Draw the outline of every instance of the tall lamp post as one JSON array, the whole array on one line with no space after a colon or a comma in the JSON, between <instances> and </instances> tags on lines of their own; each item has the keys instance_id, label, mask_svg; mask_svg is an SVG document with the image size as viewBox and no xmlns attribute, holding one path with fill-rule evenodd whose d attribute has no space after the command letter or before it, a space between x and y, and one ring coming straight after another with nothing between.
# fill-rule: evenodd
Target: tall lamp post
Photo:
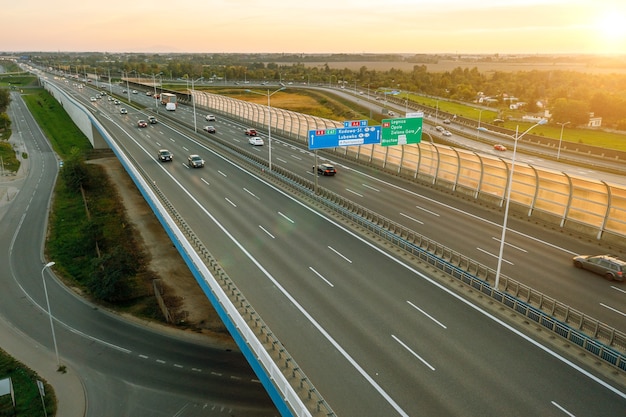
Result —
<instances>
[{"instance_id":1,"label":"tall lamp post","mask_svg":"<svg viewBox=\"0 0 626 417\"><path fill-rule=\"evenodd\" d=\"M196 80L193 80L192 78L192 83L191 98L193 107L194 119L194 132L197 132L197 124L196 111L194 95L193 96L194 88L194 83L196 82L204 79L204 77L201 77Z\"/></svg>"},{"instance_id":2,"label":"tall lamp post","mask_svg":"<svg viewBox=\"0 0 626 417\"><path fill-rule=\"evenodd\" d=\"M563 132L564 126L570 123L569 120L568 122L562 123L556 123L560 125L561 125L561 129L559 141L557 156L557 160L559 160L560 156L562 141L563 136Z\"/></svg>"},{"instance_id":3,"label":"tall lamp post","mask_svg":"<svg viewBox=\"0 0 626 417\"><path fill-rule=\"evenodd\" d=\"M159 76L163 74L161 71L160 73L156 74L152 73L153 79L153 85L154 91L155 105L157 114L159 113L159 109L158 102L156 86L156 76Z\"/></svg>"},{"instance_id":4,"label":"tall lamp post","mask_svg":"<svg viewBox=\"0 0 626 417\"><path fill-rule=\"evenodd\" d=\"M278 92L286 89L286 87L282 87L270 93L270 90L268 89L266 94L250 90L246 90L246 92L267 96L268 104L267 103L268 113L268 147L269 145L268 164L270 173L272 169L272 156L271 127L271 110L270 97Z\"/></svg>"},{"instance_id":5,"label":"tall lamp post","mask_svg":"<svg viewBox=\"0 0 626 417\"><path fill-rule=\"evenodd\" d=\"M476 138L478 139L479 137L481 125L481 119L482 113L484 109L480 109L479 112L479 117L478 122L477 133Z\"/></svg>"},{"instance_id":6,"label":"tall lamp post","mask_svg":"<svg viewBox=\"0 0 626 417\"><path fill-rule=\"evenodd\" d=\"M57 344L55 332L52 317L49 299L48 294L47 287L44 275L44 271L51 266L55 265L55 262L48 262L41 270L42 279L44 290L47 306L51 329L53 340L56 357L57 363L57 367L60 367L60 362Z\"/></svg>"},{"instance_id":7,"label":"tall lamp post","mask_svg":"<svg viewBox=\"0 0 626 417\"><path fill-rule=\"evenodd\" d=\"M505 240L510 202L511 191L515 165L516 152L518 141L531 130L536 127L547 123L547 119L542 119L538 122L530 127L520 135L518 135L519 125L516 128L516 132L514 140L514 148L511 163L511 168L507 183L506 198L506 202L503 222L500 245L495 278L494 289L498 290L501 269Z\"/></svg>"}]
</instances>

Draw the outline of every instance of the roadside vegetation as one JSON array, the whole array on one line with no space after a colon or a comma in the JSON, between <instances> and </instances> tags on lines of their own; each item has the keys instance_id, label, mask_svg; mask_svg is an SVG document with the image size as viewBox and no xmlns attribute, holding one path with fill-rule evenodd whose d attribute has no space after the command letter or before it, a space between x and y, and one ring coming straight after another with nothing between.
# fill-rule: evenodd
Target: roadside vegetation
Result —
<instances>
[{"instance_id":1,"label":"roadside vegetation","mask_svg":"<svg viewBox=\"0 0 626 417\"><path fill-rule=\"evenodd\" d=\"M13 406L11 395L5 395L0 397L0 417L6 416L33 417L52 416L56 415L57 403L53 389L48 383L37 375L34 371L17 361L0 348L0 380L10 378L13 386L15 401L15 409ZM44 388L45 396L41 399L37 381L42 381Z\"/></svg>"},{"instance_id":2,"label":"roadside vegetation","mask_svg":"<svg viewBox=\"0 0 626 417\"><path fill-rule=\"evenodd\" d=\"M33 89L23 98L57 153L64 162L56 186L49 224L50 228L46 249L48 258L55 260L54 271L71 285L80 288L86 296L104 304L132 310L135 314L157 320L161 319L156 302L151 295L145 255L140 243L136 239L137 234L127 219L122 202L115 188L102 168L95 164L88 164L92 146L57 101L44 89Z\"/></svg>"}]
</instances>

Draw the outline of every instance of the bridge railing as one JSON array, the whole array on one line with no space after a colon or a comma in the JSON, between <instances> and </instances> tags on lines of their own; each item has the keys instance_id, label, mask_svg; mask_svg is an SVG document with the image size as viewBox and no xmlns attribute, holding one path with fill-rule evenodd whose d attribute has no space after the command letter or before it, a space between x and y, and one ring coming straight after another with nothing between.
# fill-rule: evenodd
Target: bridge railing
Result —
<instances>
[{"instance_id":1,"label":"bridge railing","mask_svg":"<svg viewBox=\"0 0 626 417\"><path fill-rule=\"evenodd\" d=\"M622 246L626 233L626 186L569 174L517 161L510 187L510 197L513 208L529 217ZM511 164L509 160L493 155L479 153L424 141L418 144L389 147L370 145L340 147L324 150L328 154L333 154L379 168L407 179L424 182L502 207L506 201ZM314 130L343 127L339 122L248 102L202 91L192 91L196 107L228 116L257 129L265 129L269 126L273 133L306 145L309 130Z\"/></svg>"}]
</instances>

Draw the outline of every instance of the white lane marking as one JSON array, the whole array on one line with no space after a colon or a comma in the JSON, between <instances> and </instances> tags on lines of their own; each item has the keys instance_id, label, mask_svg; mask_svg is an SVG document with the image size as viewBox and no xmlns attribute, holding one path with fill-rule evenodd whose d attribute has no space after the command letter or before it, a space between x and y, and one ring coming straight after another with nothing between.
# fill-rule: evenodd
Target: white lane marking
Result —
<instances>
[{"instance_id":1,"label":"white lane marking","mask_svg":"<svg viewBox=\"0 0 626 417\"><path fill-rule=\"evenodd\" d=\"M380 192L380 190L371 186L370 186L366 184L362 184L364 187L372 190L378 192Z\"/></svg>"},{"instance_id":2,"label":"white lane marking","mask_svg":"<svg viewBox=\"0 0 626 417\"><path fill-rule=\"evenodd\" d=\"M425 212L433 215L438 217L441 215L437 213L420 206L415 206L416 208Z\"/></svg>"},{"instance_id":3,"label":"white lane marking","mask_svg":"<svg viewBox=\"0 0 626 417\"><path fill-rule=\"evenodd\" d=\"M172 366L179 368L181 368L182 370L183 366L184 365L176 364L175 364Z\"/></svg>"},{"instance_id":4,"label":"white lane marking","mask_svg":"<svg viewBox=\"0 0 626 417\"><path fill-rule=\"evenodd\" d=\"M246 188L243 188L243 190L258 200L259 200L261 199L252 192Z\"/></svg>"},{"instance_id":5,"label":"white lane marking","mask_svg":"<svg viewBox=\"0 0 626 417\"><path fill-rule=\"evenodd\" d=\"M495 258L498 258L498 256L487 251L479 247L476 248L476 249L486 254ZM511 265L515 265L513 263L503 258L503 261Z\"/></svg>"},{"instance_id":6,"label":"white lane marking","mask_svg":"<svg viewBox=\"0 0 626 417\"><path fill-rule=\"evenodd\" d=\"M308 268L320 278L326 282L329 286L334 287L334 285L313 268L311 267Z\"/></svg>"},{"instance_id":7,"label":"white lane marking","mask_svg":"<svg viewBox=\"0 0 626 417\"><path fill-rule=\"evenodd\" d=\"M140 358L144 359L148 359L149 357L146 355L141 354L137 356L141 357Z\"/></svg>"},{"instance_id":8,"label":"white lane marking","mask_svg":"<svg viewBox=\"0 0 626 417\"><path fill-rule=\"evenodd\" d=\"M617 309L607 305L603 303L600 303L601 306L608 309L621 315L626 316L626 313L621 311Z\"/></svg>"},{"instance_id":9,"label":"white lane marking","mask_svg":"<svg viewBox=\"0 0 626 417\"><path fill-rule=\"evenodd\" d=\"M218 173L223 176L226 177L228 176L223 172L219 170L218 169Z\"/></svg>"},{"instance_id":10,"label":"white lane marking","mask_svg":"<svg viewBox=\"0 0 626 417\"><path fill-rule=\"evenodd\" d=\"M571 413L554 401L551 401L552 406L553 405L561 411L567 415L571 417L575 417L575 415Z\"/></svg>"},{"instance_id":11,"label":"white lane marking","mask_svg":"<svg viewBox=\"0 0 626 417\"><path fill-rule=\"evenodd\" d=\"M161 364L165 364L166 362L166 361L159 359L157 359L156 362Z\"/></svg>"},{"instance_id":12,"label":"white lane marking","mask_svg":"<svg viewBox=\"0 0 626 417\"><path fill-rule=\"evenodd\" d=\"M430 315L420 308L410 301L407 300L407 303L417 310L430 319L440 326L445 329L447 329L447 327L443 324Z\"/></svg>"},{"instance_id":13,"label":"white lane marking","mask_svg":"<svg viewBox=\"0 0 626 417\"><path fill-rule=\"evenodd\" d=\"M513 248L525 253L529 252L528 251L520 247L510 244L505 241L505 245L506 245ZM491 238L499 243L501 242L501 239L500 239L496 237L493 237Z\"/></svg>"},{"instance_id":14,"label":"white lane marking","mask_svg":"<svg viewBox=\"0 0 626 417\"><path fill-rule=\"evenodd\" d=\"M276 157L278 158L275 159L281 162L286 163L287 163L287 161L281 158Z\"/></svg>"},{"instance_id":15,"label":"white lane marking","mask_svg":"<svg viewBox=\"0 0 626 417\"><path fill-rule=\"evenodd\" d=\"M201 178L201 181L208 185L210 185L210 183L203 178Z\"/></svg>"},{"instance_id":16,"label":"white lane marking","mask_svg":"<svg viewBox=\"0 0 626 417\"><path fill-rule=\"evenodd\" d=\"M302 161L302 158L298 157L300 156L294 155L290 155L291 157L300 161Z\"/></svg>"},{"instance_id":17,"label":"white lane marking","mask_svg":"<svg viewBox=\"0 0 626 417\"><path fill-rule=\"evenodd\" d=\"M237 207L235 203L230 200L229 198L225 197L225 200L230 203L233 207Z\"/></svg>"},{"instance_id":18,"label":"white lane marking","mask_svg":"<svg viewBox=\"0 0 626 417\"><path fill-rule=\"evenodd\" d=\"M347 191L356 195L360 197L363 197L363 195L359 193L357 193L357 192L350 189L346 188L346 192Z\"/></svg>"},{"instance_id":19,"label":"white lane marking","mask_svg":"<svg viewBox=\"0 0 626 417\"><path fill-rule=\"evenodd\" d=\"M278 214L293 224L295 223L294 221L281 212L278 212Z\"/></svg>"},{"instance_id":20,"label":"white lane marking","mask_svg":"<svg viewBox=\"0 0 626 417\"><path fill-rule=\"evenodd\" d=\"M362 237L329 218L302 203L290 195L218 154L207 150L234 168L241 171L295 203L299 205L304 209L333 225L385 257L406 269L480 314L494 322L544 352L624 399L626 399L626 393L619 390L571 361L545 346L483 309L475 305L438 282L419 271L382 250ZM171 173L164 169L164 171L197 206L258 268L295 307L335 348L402 417L410 417L400 406L329 333L278 281L222 224L188 191L180 183ZM564 251L563 249L529 236L526 237ZM488 221L477 216L470 215L484 222ZM427 198L416 193L410 193L423 198ZM464 214L471 215L457 209L456 211ZM147 156L152 154L143 149ZM379 180L371 176L375 180Z\"/></svg>"},{"instance_id":21,"label":"white lane marking","mask_svg":"<svg viewBox=\"0 0 626 417\"><path fill-rule=\"evenodd\" d=\"M434 204L438 205L466 216L497 227L501 227L502 225L483 218L450 205L441 202L435 199L427 197L423 195L401 187L401 186L390 183L374 176L349 167L345 165L344 169L352 171L356 174L364 176L372 180L414 196L421 198ZM511 233L515 233L526 238L572 255L577 255L577 253L535 237L513 229L508 229Z\"/></svg>"},{"instance_id":22,"label":"white lane marking","mask_svg":"<svg viewBox=\"0 0 626 417\"><path fill-rule=\"evenodd\" d=\"M395 335L391 335L398 343L414 356L430 369L433 371L436 369L431 365L403 342L397 337Z\"/></svg>"},{"instance_id":23,"label":"white lane marking","mask_svg":"<svg viewBox=\"0 0 626 417\"><path fill-rule=\"evenodd\" d=\"M327 246L328 248L336 254L341 257L345 260L350 263L352 263L352 261L348 258L342 254L332 247L331 246Z\"/></svg>"},{"instance_id":24,"label":"white lane marking","mask_svg":"<svg viewBox=\"0 0 626 417\"><path fill-rule=\"evenodd\" d=\"M411 220L423 225L424 223L421 221L408 215L401 212L399 214Z\"/></svg>"},{"instance_id":25,"label":"white lane marking","mask_svg":"<svg viewBox=\"0 0 626 417\"><path fill-rule=\"evenodd\" d=\"M626 294L626 290L613 286L610 286L610 288Z\"/></svg>"},{"instance_id":26,"label":"white lane marking","mask_svg":"<svg viewBox=\"0 0 626 417\"><path fill-rule=\"evenodd\" d=\"M259 228L262 230L269 236L273 239L275 239L275 235L274 237L270 232L260 225L259 224Z\"/></svg>"}]
</instances>

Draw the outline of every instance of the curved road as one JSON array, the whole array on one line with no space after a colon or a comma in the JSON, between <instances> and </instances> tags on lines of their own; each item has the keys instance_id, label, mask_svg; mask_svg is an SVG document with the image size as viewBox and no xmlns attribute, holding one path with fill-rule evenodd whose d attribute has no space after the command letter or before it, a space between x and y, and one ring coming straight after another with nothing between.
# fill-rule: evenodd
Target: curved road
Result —
<instances>
[{"instance_id":1,"label":"curved road","mask_svg":"<svg viewBox=\"0 0 626 417\"><path fill-rule=\"evenodd\" d=\"M105 102L92 104L107 128L158 185L217 258L339 415L382 416L403 415L557 415L613 415L626 407L626 394L539 344L487 312L462 299L424 274L265 183L262 179L217 155L206 144L211 140L188 135L162 122L144 129L136 129L137 113L122 116L111 111ZM229 140L247 143L240 124L220 119L218 133ZM185 156L192 153L201 154L206 161L205 169L193 170L185 165ZM168 148L176 155L172 163L158 163L155 158L158 148ZM337 178L320 178L325 186L342 180ZM266 148L246 146L252 151L265 154ZM311 164L299 162L302 169L309 173ZM580 397L583 391L593 402Z\"/></svg>"},{"instance_id":2,"label":"curved road","mask_svg":"<svg viewBox=\"0 0 626 417\"><path fill-rule=\"evenodd\" d=\"M277 414L266 393L241 354L211 346L205 341L176 336L126 321L83 300L46 274L61 363L67 363L80 373L87 393L88 416L114 415L119 416L220 416L225 414L255 416L273 416ZM41 273L44 262L42 252L49 202L57 171L57 160L19 96L14 94L10 110L14 131L18 132L28 153L28 173L22 182L19 193L8 207L0 223L1 246L0 259L5 267L0 294L0 316L42 345L53 349L49 323L47 319Z\"/></svg>"}]
</instances>

